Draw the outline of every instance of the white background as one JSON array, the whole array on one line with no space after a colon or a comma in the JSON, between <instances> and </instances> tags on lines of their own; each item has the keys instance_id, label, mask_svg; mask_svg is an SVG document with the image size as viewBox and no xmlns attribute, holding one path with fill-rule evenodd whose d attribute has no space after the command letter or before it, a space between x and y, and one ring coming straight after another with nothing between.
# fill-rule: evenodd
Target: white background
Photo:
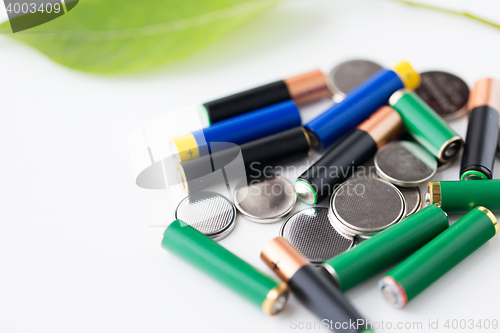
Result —
<instances>
[{"instance_id":1,"label":"white background","mask_svg":"<svg viewBox=\"0 0 500 333\"><path fill-rule=\"evenodd\" d=\"M206 101L234 92L317 68L327 71L342 61L354 58L368 58L388 67L402 59L409 60L418 71L447 70L459 75L471 85L484 75L500 78L500 31L467 19L379 0L375 1L292 0L287 1L231 33L199 53L167 67L140 74L113 77L88 75L61 67L22 43L0 36L0 150L2 158L0 168L0 332L60 333L79 332L290 332L290 321L311 322L317 319L292 298L284 312L276 317L266 317L258 308L160 248L162 229L154 225L167 225L172 219L172 203L166 191L141 189L135 185L128 150L128 136L134 129L153 117L189 104ZM448 331L442 326L447 319L500 319L499 262L500 240L497 236L412 301L404 310L395 310L385 303L377 289L380 274L347 292L347 296L370 321L422 322L426 329L429 320L439 320L440 332ZM236 230L220 244L271 275L259 258L260 250L265 242L278 235L280 224L259 225L239 217ZM500 3L496 1L443 1L433 3L469 11L500 23ZM302 109L303 120L307 121L328 106L328 100ZM434 179L458 179L458 162L453 167L437 175ZM461 135L465 135L466 119L451 124ZM377 332L405 331L381 329ZM0 19L7 18L2 8ZM479 328L465 332L483 332ZM500 177L498 166L494 176Z\"/></svg>"}]
</instances>

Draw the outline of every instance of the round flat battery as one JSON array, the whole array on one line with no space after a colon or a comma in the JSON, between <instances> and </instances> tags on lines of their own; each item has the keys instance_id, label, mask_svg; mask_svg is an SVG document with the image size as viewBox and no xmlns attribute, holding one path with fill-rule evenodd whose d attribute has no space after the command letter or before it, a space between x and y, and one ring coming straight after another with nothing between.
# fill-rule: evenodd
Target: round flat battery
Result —
<instances>
[{"instance_id":1,"label":"round flat battery","mask_svg":"<svg viewBox=\"0 0 500 333\"><path fill-rule=\"evenodd\" d=\"M365 238L383 230L397 223L406 217L406 203L402 193L397 187L384 180L375 178L357 178L345 182L337 188L331 198L329 213L330 221L334 227L342 233L348 233L357 235Z\"/></svg>"},{"instance_id":2,"label":"round flat battery","mask_svg":"<svg viewBox=\"0 0 500 333\"><path fill-rule=\"evenodd\" d=\"M232 203L223 196L216 193L205 191L200 191L192 194L183 199L179 204L175 212L175 219L178 219L188 224L195 229L204 234L217 241L222 239L231 233L235 226L236 218L236 211Z\"/></svg>"},{"instance_id":3,"label":"round flat battery","mask_svg":"<svg viewBox=\"0 0 500 333\"><path fill-rule=\"evenodd\" d=\"M402 194L405 200L407 208L407 213L406 217L410 216L418 211L422 208L423 203L420 189L418 187L414 187L408 188L398 187ZM371 159L362 166L358 167L353 176L348 179L365 178L379 178L375 170L375 167L373 159Z\"/></svg>"},{"instance_id":4,"label":"round flat battery","mask_svg":"<svg viewBox=\"0 0 500 333\"><path fill-rule=\"evenodd\" d=\"M260 223L271 223L279 221L291 212L296 202L297 195L291 182L280 176L276 176L272 178L253 184L247 185L246 180L239 184L234 192L234 202L237 210L249 220Z\"/></svg>"},{"instance_id":5,"label":"round flat battery","mask_svg":"<svg viewBox=\"0 0 500 333\"><path fill-rule=\"evenodd\" d=\"M280 235L287 239L293 246L309 260L313 263L319 264L336 256L346 251L352 247L354 243L354 238L345 236L339 233L331 224L328 217L328 209L324 207L313 207L298 212L289 217L281 226Z\"/></svg>"},{"instance_id":6,"label":"round flat battery","mask_svg":"<svg viewBox=\"0 0 500 333\"><path fill-rule=\"evenodd\" d=\"M338 103L343 100L346 94L369 78L383 67L371 61L365 60L351 60L342 63L333 68L329 74L331 89L334 94L333 100Z\"/></svg>"},{"instance_id":7,"label":"round flat battery","mask_svg":"<svg viewBox=\"0 0 500 333\"><path fill-rule=\"evenodd\" d=\"M417 186L413 188L398 188L401 192L402 193L405 200L407 209L406 216L407 217L417 212L422 208L423 202L420 190Z\"/></svg>"},{"instance_id":8,"label":"round flat battery","mask_svg":"<svg viewBox=\"0 0 500 333\"><path fill-rule=\"evenodd\" d=\"M376 154L374 160L378 176L396 185L403 187L415 187L429 180L435 173L437 169L437 162L434 156L429 153L426 149L416 143L408 141L396 141L384 145Z\"/></svg>"},{"instance_id":9,"label":"round flat battery","mask_svg":"<svg viewBox=\"0 0 500 333\"><path fill-rule=\"evenodd\" d=\"M430 71L421 73L421 84L415 91L424 101L442 117L447 120L451 120L459 118L467 114L468 110L467 106L470 92L469 88L465 82L460 78L450 73L439 71Z\"/></svg>"}]
</instances>

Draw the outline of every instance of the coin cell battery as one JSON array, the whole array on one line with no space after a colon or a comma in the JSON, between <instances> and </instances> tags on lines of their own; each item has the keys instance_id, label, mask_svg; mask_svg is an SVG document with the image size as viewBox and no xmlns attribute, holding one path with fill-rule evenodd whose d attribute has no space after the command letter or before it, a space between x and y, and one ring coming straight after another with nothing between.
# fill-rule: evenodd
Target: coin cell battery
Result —
<instances>
[{"instance_id":1,"label":"coin cell battery","mask_svg":"<svg viewBox=\"0 0 500 333\"><path fill-rule=\"evenodd\" d=\"M353 237L358 236L364 239L369 238L375 234L384 230L400 221L406 217L406 203L403 195L397 187L390 183L381 179L367 178L359 178L347 181L337 188L331 198L329 213L330 222L336 230L345 235Z\"/></svg>"},{"instance_id":2,"label":"coin cell battery","mask_svg":"<svg viewBox=\"0 0 500 333\"><path fill-rule=\"evenodd\" d=\"M421 73L421 85L415 91L425 102L445 120L452 120L457 119L467 114L468 110L467 104L469 99L470 91L466 83L460 78L450 73L439 71L430 71Z\"/></svg>"},{"instance_id":3,"label":"coin cell battery","mask_svg":"<svg viewBox=\"0 0 500 333\"><path fill-rule=\"evenodd\" d=\"M184 198L179 204L175 212L175 218L184 222L203 234L217 241L221 240L232 232L236 223L236 211L232 203L224 197L216 193L206 191L204 192L197 192Z\"/></svg>"},{"instance_id":4,"label":"coin cell battery","mask_svg":"<svg viewBox=\"0 0 500 333\"><path fill-rule=\"evenodd\" d=\"M246 180L239 184L234 193L234 202L238 211L251 221L261 223L271 223L279 221L291 212L296 202L297 197L292 183L281 176L277 176L254 184L247 185Z\"/></svg>"},{"instance_id":5,"label":"coin cell battery","mask_svg":"<svg viewBox=\"0 0 500 333\"><path fill-rule=\"evenodd\" d=\"M374 160L377 173L381 178L401 187L415 187L426 182L435 174L437 167L437 162L434 156L421 146L415 143L408 141L400 141L390 143L381 148L377 153Z\"/></svg>"},{"instance_id":6,"label":"coin cell battery","mask_svg":"<svg viewBox=\"0 0 500 333\"><path fill-rule=\"evenodd\" d=\"M352 247L355 239L351 236L342 234L332 227L328 217L328 209L323 207L313 207L298 212L288 218L283 224L280 231L280 235L286 239L302 254L310 261L315 264L319 264L336 256L346 251Z\"/></svg>"},{"instance_id":7,"label":"coin cell battery","mask_svg":"<svg viewBox=\"0 0 500 333\"><path fill-rule=\"evenodd\" d=\"M406 203L407 212L406 213L406 217L407 217L417 212L422 208L423 204L423 199L419 188L417 187L413 187L415 188L398 188L401 192L402 193Z\"/></svg>"},{"instance_id":8,"label":"coin cell battery","mask_svg":"<svg viewBox=\"0 0 500 333\"><path fill-rule=\"evenodd\" d=\"M378 64L367 60L351 60L342 63L333 68L329 74L331 90L334 94L333 100L338 103L344 99L345 95L365 81L380 70L383 67Z\"/></svg>"},{"instance_id":9,"label":"coin cell battery","mask_svg":"<svg viewBox=\"0 0 500 333\"><path fill-rule=\"evenodd\" d=\"M420 190L418 187L414 187L408 188L398 187L402 194L405 200L407 207L407 212L406 217L407 217L415 213L421 209L423 205L423 198ZM374 160L371 159L358 169L355 173L350 179L367 178L379 178L375 170Z\"/></svg>"}]
</instances>

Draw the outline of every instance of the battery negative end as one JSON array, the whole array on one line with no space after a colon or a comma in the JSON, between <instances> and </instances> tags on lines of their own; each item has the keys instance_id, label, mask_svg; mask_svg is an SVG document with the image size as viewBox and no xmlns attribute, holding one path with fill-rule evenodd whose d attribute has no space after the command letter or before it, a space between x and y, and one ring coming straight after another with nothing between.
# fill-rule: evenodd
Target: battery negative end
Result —
<instances>
[{"instance_id":1,"label":"battery negative end","mask_svg":"<svg viewBox=\"0 0 500 333\"><path fill-rule=\"evenodd\" d=\"M441 162L445 163L450 160L454 158L461 150L463 146L463 141L461 137L459 136L455 136L445 142L438 153L438 158Z\"/></svg>"},{"instance_id":2,"label":"battery negative end","mask_svg":"<svg viewBox=\"0 0 500 333\"><path fill-rule=\"evenodd\" d=\"M462 181L475 180L484 180L489 178L481 172L473 170L470 170L465 172L461 175L461 179Z\"/></svg>"},{"instance_id":3,"label":"battery negative end","mask_svg":"<svg viewBox=\"0 0 500 333\"><path fill-rule=\"evenodd\" d=\"M318 151L323 149L322 143L321 142L313 131L307 127L304 127L308 135L309 141L312 148Z\"/></svg>"},{"instance_id":4,"label":"battery negative end","mask_svg":"<svg viewBox=\"0 0 500 333\"><path fill-rule=\"evenodd\" d=\"M189 193L189 191L187 179L185 175L185 173L181 163L180 163L178 164L177 165L177 175L178 179L175 179L179 182L183 184L183 190L185 193Z\"/></svg>"},{"instance_id":5,"label":"battery negative end","mask_svg":"<svg viewBox=\"0 0 500 333\"><path fill-rule=\"evenodd\" d=\"M311 185L306 182L301 180L297 180L294 187L296 192L301 200L307 204L312 205L316 204L317 202L317 197L315 192Z\"/></svg>"},{"instance_id":6,"label":"battery negative end","mask_svg":"<svg viewBox=\"0 0 500 333\"><path fill-rule=\"evenodd\" d=\"M308 132L305 128L301 126L302 127L300 127L304 134L305 139L306 138L308 146L309 146L308 156L312 155L311 154L311 150L312 144L310 136Z\"/></svg>"},{"instance_id":7,"label":"battery negative end","mask_svg":"<svg viewBox=\"0 0 500 333\"><path fill-rule=\"evenodd\" d=\"M282 282L269 291L266 298L262 304L262 310L267 314L272 316L276 315L282 311L285 307L286 303L287 303L290 291L288 285Z\"/></svg>"},{"instance_id":8,"label":"battery negative end","mask_svg":"<svg viewBox=\"0 0 500 333\"><path fill-rule=\"evenodd\" d=\"M392 305L398 308L402 308L406 305L407 301L407 297L405 292L401 286L393 279L387 276L382 278L379 283L379 287L386 301Z\"/></svg>"},{"instance_id":9,"label":"battery negative end","mask_svg":"<svg viewBox=\"0 0 500 333\"><path fill-rule=\"evenodd\" d=\"M320 273L324 276L334 285L339 289L341 289L340 282L337 274L331 265L329 265L326 261L324 264L319 267L319 269Z\"/></svg>"}]
</instances>

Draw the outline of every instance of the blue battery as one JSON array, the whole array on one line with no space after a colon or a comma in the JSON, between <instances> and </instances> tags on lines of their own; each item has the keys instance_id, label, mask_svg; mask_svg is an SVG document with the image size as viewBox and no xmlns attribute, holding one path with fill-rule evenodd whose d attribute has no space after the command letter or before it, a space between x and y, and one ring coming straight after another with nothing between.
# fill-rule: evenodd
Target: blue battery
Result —
<instances>
[{"instance_id":1,"label":"blue battery","mask_svg":"<svg viewBox=\"0 0 500 333\"><path fill-rule=\"evenodd\" d=\"M209 154L210 142L227 142L239 145L281 132L301 125L301 120L298 107L293 101L289 100L284 102L279 103L219 122L209 127L176 138L172 140L181 162Z\"/></svg>"},{"instance_id":2,"label":"blue battery","mask_svg":"<svg viewBox=\"0 0 500 333\"><path fill-rule=\"evenodd\" d=\"M326 149L350 130L354 128L366 119L373 113L382 106L387 104L390 97L394 92L403 88L414 89L420 85L420 75L413 69L409 63L404 61L397 64L391 69L384 68L380 70L346 95L345 99L331 107L320 115L309 122L304 126L310 135L313 148L318 149Z\"/></svg>"}]
</instances>

